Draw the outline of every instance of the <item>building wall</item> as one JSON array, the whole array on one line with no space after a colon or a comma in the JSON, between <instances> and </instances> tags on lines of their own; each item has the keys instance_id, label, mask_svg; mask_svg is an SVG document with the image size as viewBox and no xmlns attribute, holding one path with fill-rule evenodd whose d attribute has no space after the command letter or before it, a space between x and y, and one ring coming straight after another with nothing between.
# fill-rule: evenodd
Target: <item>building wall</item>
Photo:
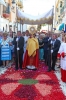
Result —
<instances>
[{"instance_id":1,"label":"building wall","mask_svg":"<svg viewBox=\"0 0 66 100\"><path fill-rule=\"evenodd\" d=\"M12 31L15 31L16 30L16 26L15 23L17 22L16 11L17 3L19 1L15 0L17 2L15 4L12 4L12 0L3 0L7 3L9 3L10 7L10 13L8 18L4 18L3 15L3 5L0 5L0 27L3 31L4 28L4 31L9 31L9 30L11 27ZM7 29L6 27L7 25ZM15 30L14 28L15 26ZM22 8L21 7L21 9L22 9ZM10 27L9 27L9 26L10 26Z\"/></svg>"},{"instance_id":2,"label":"building wall","mask_svg":"<svg viewBox=\"0 0 66 100\"><path fill-rule=\"evenodd\" d=\"M0 7L0 17L1 15L0 20L0 26L1 30L7 31L8 33L9 29L9 18L4 18L3 15L3 10L4 6L2 4ZM10 0L3 0L7 3L10 3ZM6 7L5 8L6 10Z\"/></svg>"},{"instance_id":3,"label":"building wall","mask_svg":"<svg viewBox=\"0 0 66 100\"><path fill-rule=\"evenodd\" d=\"M58 23L58 17L60 14L59 5L59 1L61 0L56 0L55 5L55 27L57 27Z\"/></svg>"},{"instance_id":4,"label":"building wall","mask_svg":"<svg viewBox=\"0 0 66 100\"><path fill-rule=\"evenodd\" d=\"M57 27L61 24L62 24L63 17L65 16L64 11L64 0L56 0L55 5L55 26L57 30ZM61 4L61 2L62 2L62 3Z\"/></svg>"}]
</instances>

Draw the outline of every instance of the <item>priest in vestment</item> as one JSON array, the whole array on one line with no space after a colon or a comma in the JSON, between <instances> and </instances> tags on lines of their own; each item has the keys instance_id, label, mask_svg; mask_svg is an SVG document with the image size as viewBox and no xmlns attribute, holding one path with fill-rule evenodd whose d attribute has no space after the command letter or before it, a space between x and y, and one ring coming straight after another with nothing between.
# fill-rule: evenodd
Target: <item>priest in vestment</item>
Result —
<instances>
[{"instance_id":1,"label":"priest in vestment","mask_svg":"<svg viewBox=\"0 0 66 100\"><path fill-rule=\"evenodd\" d=\"M25 54L23 64L23 68L33 69L31 70L36 69L38 68L39 60L39 50L38 52L39 48L38 39L33 36L35 35L31 34L30 35L30 36L27 42L27 45Z\"/></svg>"}]
</instances>

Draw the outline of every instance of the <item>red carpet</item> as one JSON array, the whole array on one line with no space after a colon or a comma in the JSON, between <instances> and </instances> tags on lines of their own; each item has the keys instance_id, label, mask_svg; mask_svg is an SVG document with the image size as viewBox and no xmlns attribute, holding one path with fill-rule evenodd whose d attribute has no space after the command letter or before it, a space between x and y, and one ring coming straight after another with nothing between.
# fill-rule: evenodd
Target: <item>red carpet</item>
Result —
<instances>
[{"instance_id":1,"label":"red carpet","mask_svg":"<svg viewBox=\"0 0 66 100\"><path fill-rule=\"evenodd\" d=\"M54 73L55 72L46 72L47 70L47 66L45 66L45 65L43 62L39 64L39 69L35 71L32 71L27 69L15 71L14 68L10 68L4 73L6 74L0 75L0 100L66 100L66 99L60 88L58 81Z\"/></svg>"}]
</instances>

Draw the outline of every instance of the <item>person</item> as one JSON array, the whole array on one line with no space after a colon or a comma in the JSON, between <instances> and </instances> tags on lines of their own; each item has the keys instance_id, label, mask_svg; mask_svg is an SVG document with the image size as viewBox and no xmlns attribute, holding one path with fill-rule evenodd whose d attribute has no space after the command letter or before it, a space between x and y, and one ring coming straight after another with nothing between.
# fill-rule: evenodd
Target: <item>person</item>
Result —
<instances>
[{"instance_id":1,"label":"person","mask_svg":"<svg viewBox=\"0 0 66 100\"><path fill-rule=\"evenodd\" d=\"M65 37L65 41L62 42L59 49L57 56L57 59L60 60L61 72L61 80L64 82L66 82L66 37L65 35L64 39Z\"/></svg>"},{"instance_id":2,"label":"person","mask_svg":"<svg viewBox=\"0 0 66 100\"><path fill-rule=\"evenodd\" d=\"M30 34L30 36L27 42L26 50L24 59L23 64L23 68L26 68L34 70L38 68L39 56L39 51L38 53L39 48L38 39L36 38L34 38L33 34Z\"/></svg>"},{"instance_id":3,"label":"person","mask_svg":"<svg viewBox=\"0 0 66 100\"><path fill-rule=\"evenodd\" d=\"M5 49L5 53L2 49L3 48L6 48L4 47L9 48L10 44L9 45L9 41L7 37L8 36L7 32L4 32L3 35L3 37L1 42L1 54L2 52L1 56L2 54L1 59L3 62L3 66L8 66L9 62L10 59L11 61L11 57L9 59L8 57L8 61L5 55L6 49ZM8 53L7 58L9 55ZM11 51L10 54L11 55ZM4 57L3 58L3 56L4 56Z\"/></svg>"},{"instance_id":4,"label":"person","mask_svg":"<svg viewBox=\"0 0 66 100\"><path fill-rule=\"evenodd\" d=\"M13 38L13 32L10 31L8 34L8 38L9 44L12 44ZM12 45L10 45L11 51L11 61L10 62L14 61L12 60L13 58L13 52L14 46Z\"/></svg>"},{"instance_id":5,"label":"person","mask_svg":"<svg viewBox=\"0 0 66 100\"><path fill-rule=\"evenodd\" d=\"M59 42L61 41L57 40L56 34L53 34L52 37L52 46L51 50L52 60L51 58L52 62L52 66L51 67L54 72L55 70L55 66L57 58L57 54L61 43Z\"/></svg>"},{"instance_id":6,"label":"person","mask_svg":"<svg viewBox=\"0 0 66 100\"><path fill-rule=\"evenodd\" d=\"M17 37L14 37L14 39L12 43L13 43L14 47L15 59L15 69L18 70L18 68L22 69L23 57L24 49L23 51L24 45L24 39L21 35L21 32L19 30L17 33Z\"/></svg>"},{"instance_id":7,"label":"person","mask_svg":"<svg viewBox=\"0 0 66 100\"><path fill-rule=\"evenodd\" d=\"M57 39L61 42L62 42L61 39L62 41L61 37L62 39L60 32L57 36Z\"/></svg>"},{"instance_id":8,"label":"person","mask_svg":"<svg viewBox=\"0 0 66 100\"><path fill-rule=\"evenodd\" d=\"M45 36L43 40L44 46L44 55L45 63L47 66L47 59L48 47L48 41L49 37L48 34L45 34Z\"/></svg>"},{"instance_id":9,"label":"person","mask_svg":"<svg viewBox=\"0 0 66 100\"><path fill-rule=\"evenodd\" d=\"M39 46L39 58L40 60L44 60L44 47L43 49L44 45L43 38L42 34L40 35L39 36L39 40L38 38Z\"/></svg>"},{"instance_id":10,"label":"person","mask_svg":"<svg viewBox=\"0 0 66 100\"><path fill-rule=\"evenodd\" d=\"M50 37L48 40L48 47L47 52L48 50L47 55L47 62L48 68L48 72L52 70L51 66L52 68L51 59L51 53L52 43L52 39Z\"/></svg>"},{"instance_id":11,"label":"person","mask_svg":"<svg viewBox=\"0 0 66 100\"><path fill-rule=\"evenodd\" d=\"M0 66L2 66L1 55L1 48L2 36L3 32L0 28Z\"/></svg>"},{"instance_id":12,"label":"person","mask_svg":"<svg viewBox=\"0 0 66 100\"><path fill-rule=\"evenodd\" d=\"M26 51L26 47L27 41L29 37L29 32L30 31L26 30L24 38L24 51L23 58L24 60L24 56Z\"/></svg>"}]
</instances>

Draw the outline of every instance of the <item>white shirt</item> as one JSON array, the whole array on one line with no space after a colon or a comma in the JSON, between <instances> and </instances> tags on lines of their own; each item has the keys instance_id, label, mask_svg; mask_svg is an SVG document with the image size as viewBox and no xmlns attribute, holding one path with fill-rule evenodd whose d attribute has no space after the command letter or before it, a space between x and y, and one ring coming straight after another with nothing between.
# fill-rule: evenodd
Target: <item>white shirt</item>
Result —
<instances>
[{"instance_id":1,"label":"white shirt","mask_svg":"<svg viewBox=\"0 0 66 100\"><path fill-rule=\"evenodd\" d=\"M26 48L27 42L27 41L29 37L25 35L24 38L24 48Z\"/></svg>"}]
</instances>

